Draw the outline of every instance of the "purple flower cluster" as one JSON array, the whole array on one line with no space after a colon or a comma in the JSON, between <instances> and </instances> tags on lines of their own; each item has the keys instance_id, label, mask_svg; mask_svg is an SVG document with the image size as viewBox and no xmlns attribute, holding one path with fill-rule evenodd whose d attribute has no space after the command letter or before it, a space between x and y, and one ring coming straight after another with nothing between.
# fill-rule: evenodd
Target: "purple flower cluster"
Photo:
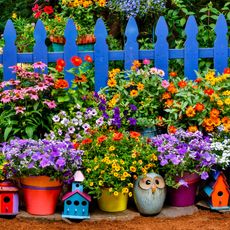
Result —
<instances>
[{"instance_id":1,"label":"purple flower cluster","mask_svg":"<svg viewBox=\"0 0 230 230\"><path fill-rule=\"evenodd\" d=\"M202 179L207 179L208 175L207 171L216 163L216 159L215 155L211 153L211 142L209 138L204 136L200 131L193 133L182 130L178 130L174 135L170 134L163 134L152 138L151 141L152 145L155 147L157 152L159 153L158 158L162 167L163 171L171 171L180 175L187 171L190 172L196 172L200 174Z\"/></svg>"},{"instance_id":2,"label":"purple flower cluster","mask_svg":"<svg viewBox=\"0 0 230 230\"><path fill-rule=\"evenodd\" d=\"M8 163L7 166L7 171L8 177L15 176L17 177L28 176L45 175L60 179L67 183L72 181L74 172L81 167L82 161L81 157L85 151L81 150L76 150L71 142L62 141L46 140L45 139L36 141L31 139L14 139L7 143L2 143L0 150L5 156Z\"/></svg>"}]
</instances>

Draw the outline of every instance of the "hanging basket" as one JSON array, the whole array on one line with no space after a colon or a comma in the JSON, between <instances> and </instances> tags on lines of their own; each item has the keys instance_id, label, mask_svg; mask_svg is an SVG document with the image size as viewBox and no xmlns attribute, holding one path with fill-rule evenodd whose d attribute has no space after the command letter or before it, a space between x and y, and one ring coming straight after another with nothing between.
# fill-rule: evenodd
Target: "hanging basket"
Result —
<instances>
[{"instance_id":1,"label":"hanging basket","mask_svg":"<svg viewBox=\"0 0 230 230\"><path fill-rule=\"evenodd\" d=\"M50 215L54 213L56 208L57 202L62 188L62 184L60 181L56 180L51 180L50 177L46 176L31 176L29 177L21 178L21 185L22 189L27 212L34 215Z\"/></svg>"}]
</instances>

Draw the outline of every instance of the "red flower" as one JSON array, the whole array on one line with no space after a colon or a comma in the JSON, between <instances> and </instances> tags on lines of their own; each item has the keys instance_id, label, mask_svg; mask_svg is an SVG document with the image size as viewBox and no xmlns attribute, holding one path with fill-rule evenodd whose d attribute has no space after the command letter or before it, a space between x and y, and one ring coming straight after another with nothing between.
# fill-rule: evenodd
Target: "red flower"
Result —
<instances>
[{"instance_id":1,"label":"red flower","mask_svg":"<svg viewBox=\"0 0 230 230\"><path fill-rule=\"evenodd\" d=\"M81 145L77 142L74 142L73 145L74 148L77 149L79 149L77 148Z\"/></svg>"},{"instance_id":2,"label":"red flower","mask_svg":"<svg viewBox=\"0 0 230 230\"><path fill-rule=\"evenodd\" d=\"M36 3L32 9L33 12L35 12L39 11L39 5L37 4Z\"/></svg>"},{"instance_id":3,"label":"red flower","mask_svg":"<svg viewBox=\"0 0 230 230\"><path fill-rule=\"evenodd\" d=\"M123 138L123 134L118 132L113 134L113 139L114 141L118 141L122 139Z\"/></svg>"},{"instance_id":4,"label":"red flower","mask_svg":"<svg viewBox=\"0 0 230 230\"><path fill-rule=\"evenodd\" d=\"M176 77L177 76L177 72L171 72L168 74L172 77Z\"/></svg>"},{"instance_id":5,"label":"red flower","mask_svg":"<svg viewBox=\"0 0 230 230\"><path fill-rule=\"evenodd\" d=\"M226 74L230 74L230 68L225 68L223 73Z\"/></svg>"},{"instance_id":6,"label":"red flower","mask_svg":"<svg viewBox=\"0 0 230 230\"><path fill-rule=\"evenodd\" d=\"M80 66L82 63L82 59L81 58L77 56L73 56L71 59L72 64L76 66Z\"/></svg>"},{"instance_id":7,"label":"red flower","mask_svg":"<svg viewBox=\"0 0 230 230\"><path fill-rule=\"evenodd\" d=\"M45 6L44 9L43 9L46 14L52 14L54 11L52 6Z\"/></svg>"},{"instance_id":8,"label":"red flower","mask_svg":"<svg viewBox=\"0 0 230 230\"><path fill-rule=\"evenodd\" d=\"M186 87L187 83L186 81L182 80L183 81L179 81L178 84L179 87L182 88Z\"/></svg>"},{"instance_id":9,"label":"red flower","mask_svg":"<svg viewBox=\"0 0 230 230\"><path fill-rule=\"evenodd\" d=\"M169 126L168 130L170 134L171 133L175 133L177 130L175 126Z\"/></svg>"},{"instance_id":10,"label":"red flower","mask_svg":"<svg viewBox=\"0 0 230 230\"><path fill-rule=\"evenodd\" d=\"M201 103L197 103L195 106L195 110L199 112L202 112L204 109L205 108L203 104Z\"/></svg>"},{"instance_id":11,"label":"red flower","mask_svg":"<svg viewBox=\"0 0 230 230\"><path fill-rule=\"evenodd\" d=\"M98 143L101 143L107 139L107 136L103 135L97 138Z\"/></svg>"},{"instance_id":12,"label":"red flower","mask_svg":"<svg viewBox=\"0 0 230 230\"><path fill-rule=\"evenodd\" d=\"M59 72L62 72L63 70L63 66L59 65L56 65L55 69Z\"/></svg>"},{"instance_id":13,"label":"red flower","mask_svg":"<svg viewBox=\"0 0 230 230\"><path fill-rule=\"evenodd\" d=\"M57 89L62 89L70 87L69 86L68 82L66 80L62 79L58 79L55 83L54 87Z\"/></svg>"},{"instance_id":14,"label":"red flower","mask_svg":"<svg viewBox=\"0 0 230 230\"><path fill-rule=\"evenodd\" d=\"M197 83L199 83L203 80L201 78L197 78L195 81Z\"/></svg>"},{"instance_id":15,"label":"red flower","mask_svg":"<svg viewBox=\"0 0 230 230\"><path fill-rule=\"evenodd\" d=\"M34 16L36 19L39 18L42 13L42 11L37 11Z\"/></svg>"},{"instance_id":16,"label":"red flower","mask_svg":"<svg viewBox=\"0 0 230 230\"><path fill-rule=\"evenodd\" d=\"M92 56L86 55L84 58L84 60L90 63L94 62L92 61L94 60L90 57Z\"/></svg>"},{"instance_id":17,"label":"red flower","mask_svg":"<svg viewBox=\"0 0 230 230\"><path fill-rule=\"evenodd\" d=\"M139 132L131 131L130 132L130 137L133 138L138 138L141 134Z\"/></svg>"},{"instance_id":18,"label":"red flower","mask_svg":"<svg viewBox=\"0 0 230 230\"><path fill-rule=\"evenodd\" d=\"M89 138L85 138L87 139L82 140L82 144L88 144L92 143L92 140Z\"/></svg>"},{"instance_id":19,"label":"red flower","mask_svg":"<svg viewBox=\"0 0 230 230\"><path fill-rule=\"evenodd\" d=\"M66 64L64 60L62 59L57 59L56 64L57 65L64 67L65 67Z\"/></svg>"},{"instance_id":20,"label":"red flower","mask_svg":"<svg viewBox=\"0 0 230 230\"><path fill-rule=\"evenodd\" d=\"M208 95L212 95L214 92L214 90L212 89L208 89L204 90L204 93Z\"/></svg>"}]
</instances>

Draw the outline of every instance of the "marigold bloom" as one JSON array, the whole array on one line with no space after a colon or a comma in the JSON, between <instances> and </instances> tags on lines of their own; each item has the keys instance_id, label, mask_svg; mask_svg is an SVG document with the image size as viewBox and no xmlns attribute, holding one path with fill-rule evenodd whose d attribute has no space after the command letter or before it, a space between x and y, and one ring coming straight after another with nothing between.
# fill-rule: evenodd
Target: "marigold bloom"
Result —
<instances>
[{"instance_id":1,"label":"marigold bloom","mask_svg":"<svg viewBox=\"0 0 230 230\"><path fill-rule=\"evenodd\" d=\"M134 97L138 96L138 91L136 90L131 90L130 95L130 96Z\"/></svg>"},{"instance_id":2,"label":"marigold bloom","mask_svg":"<svg viewBox=\"0 0 230 230\"><path fill-rule=\"evenodd\" d=\"M88 81L88 80L85 74L81 74L80 76L75 76L74 81L76 83L81 83L82 82L83 83Z\"/></svg>"},{"instance_id":3,"label":"marigold bloom","mask_svg":"<svg viewBox=\"0 0 230 230\"><path fill-rule=\"evenodd\" d=\"M141 64L138 60L134 60L132 64L136 69L140 67L141 65Z\"/></svg>"},{"instance_id":4,"label":"marigold bloom","mask_svg":"<svg viewBox=\"0 0 230 230\"><path fill-rule=\"evenodd\" d=\"M56 64L57 65L64 67L65 67L66 64L64 60L62 59L57 59Z\"/></svg>"},{"instance_id":5,"label":"marigold bloom","mask_svg":"<svg viewBox=\"0 0 230 230\"><path fill-rule=\"evenodd\" d=\"M205 94L210 96L211 95L215 92L214 91L213 89L205 89L204 92Z\"/></svg>"},{"instance_id":6,"label":"marigold bloom","mask_svg":"<svg viewBox=\"0 0 230 230\"><path fill-rule=\"evenodd\" d=\"M92 143L92 139L88 138L85 139L81 141L83 142L81 142L83 145Z\"/></svg>"},{"instance_id":7,"label":"marigold bloom","mask_svg":"<svg viewBox=\"0 0 230 230\"><path fill-rule=\"evenodd\" d=\"M137 89L141 91L144 90L144 84L140 83L137 84Z\"/></svg>"},{"instance_id":8,"label":"marigold bloom","mask_svg":"<svg viewBox=\"0 0 230 230\"><path fill-rule=\"evenodd\" d=\"M122 139L123 138L123 134L118 132L117 132L113 134L113 140L118 141Z\"/></svg>"},{"instance_id":9,"label":"marigold bloom","mask_svg":"<svg viewBox=\"0 0 230 230\"><path fill-rule=\"evenodd\" d=\"M187 86L187 82L183 80L178 82L178 86L181 88L183 88Z\"/></svg>"},{"instance_id":10,"label":"marigold bloom","mask_svg":"<svg viewBox=\"0 0 230 230\"><path fill-rule=\"evenodd\" d=\"M169 76L172 77L176 77L177 76L177 72L172 71L172 72L169 73Z\"/></svg>"},{"instance_id":11,"label":"marigold bloom","mask_svg":"<svg viewBox=\"0 0 230 230\"><path fill-rule=\"evenodd\" d=\"M173 133L172 134L176 132L177 131L176 127L171 125L171 126L168 127L168 128L169 133Z\"/></svg>"},{"instance_id":12,"label":"marigold bloom","mask_svg":"<svg viewBox=\"0 0 230 230\"><path fill-rule=\"evenodd\" d=\"M64 89L69 87L69 85L67 81L63 79L59 79L55 81L54 88L57 89Z\"/></svg>"},{"instance_id":13,"label":"marigold bloom","mask_svg":"<svg viewBox=\"0 0 230 230\"><path fill-rule=\"evenodd\" d=\"M192 106L188 106L186 110L186 115L189 117L193 117L197 114L196 113L193 107Z\"/></svg>"},{"instance_id":14,"label":"marigold bloom","mask_svg":"<svg viewBox=\"0 0 230 230\"><path fill-rule=\"evenodd\" d=\"M55 69L59 72L62 72L63 70L63 66L59 65L56 65Z\"/></svg>"},{"instance_id":15,"label":"marigold bloom","mask_svg":"<svg viewBox=\"0 0 230 230\"><path fill-rule=\"evenodd\" d=\"M211 118L212 122L213 125L217 127L217 126L221 125L221 119L218 117L214 118Z\"/></svg>"},{"instance_id":16,"label":"marigold bloom","mask_svg":"<svg viewBox=\"0 0 230 230\"><path fill-rule=\"evenodd\" d=\"M223 124L225 124L230 122L230 118L229 118L225 116L226 117L223 117L221 121L222 121Z\"/></svg>"},{"instance_id":17,"label":"marigold bloom","mask_svg":"<svg viewBox=\"0 0 230 230\"><path fill-rule=\"evenodd\" d=\"M98 143L101 143L107 139L107 136L103 135L97 138Z\"/></svg>"},{"instance_id":18,"label":"marigold bloom","mask_svg":"<svg viewBox=\"0 0 230 230\"><path fill-rule=\"evenodd\" d=\"M86 55L84 58L84 60L90 63L94 62L93 61L92 57L90 55Z\"/></svg>"},{"instance_id":19,"label":"marigold bloom","mask_svg":"<svg viewBox=\"0 0 230 230\"><path fill-rule=\"evenodd\" d=\"M213 108L210 112L210 117L213 118L217 118L219 116L220 112L218 109Z\"/></svg>"},{"instance_id":20,"label":"marigold bloom","mask_svg":"<svg viewBox=\"0 0 230 230\"><path fill-rule=\"evenodd\" d=\"M205 130L208 132L212 132L214 130L214 126L205 126Z\"/></svg>"},{"instance_id":21,"label":"marigold bloom","mask_svg":"<svg viewBox=\"0 0 230 230\"><path fill-rule=\"evenodd\" d=\"M117 85L117 81L113 78L110 78L108 81L107 85L110 87L115 87Z\"/></svg>"},{"instance_id":22,"label":"marigold bloom","mask_svg":"<svg viewBox=\"0 0 230 230\"><path fill-rule=\"evenodd\" d=\"M164 92L162 96L162 99L170 99L171 98L171 94L168 92Z\"/></svg>"},{"instance_id":23,"label":"marigold bloom","mask_svg":"<svg viewBox=\"0 0 230 230\"><path fill-rule=\"evenodd\" d=\"M174 100L170 99L167 99L165 102L165 106L167 107L171 107L173 104Z\"/></svg>"},{"instance_id":24,"label":"marigold bloom","mask_svg":"<svg viewBox=\"0 0 230 230\"><path fill-rule=\"evenodd\" d=\"M198 130L197 126L189 126L188 129L189 132L196 132Z\"/></svg>"},{"instance_id":25,"label":"marigold bloom","mask_svg":"<svg viewBox=\"0 0 230 230\"><path fill-rule=\"evenodd\" d=\"M168 91L173 94L174 94L178 91L177 90L173 83L170 83L169 88L168 86Z\"/></svg>"},{"instance_id":26,"label":"marigold bloom","mask_svg":"<svg viewBox=\"0 0 230 230\"><path fill-rule=\"evenodd\" d=\"M82 63L82 59L81 58L77 56L73 56L71 59L72 64L75 66L80 66Z\"/></svg>"},{"instance_id":27,"label":"marigold bloom","mask_svg":"<svg viewBox=\"0 0 230 230\"><path fill-rule=\"evenodd\" d=\"M195 110L199 112L202 112L204 109L205 108L203 104L201 103L197 103L195 106Z\"/></svg>"},{"instance_id":28,"label":"marigold bloom","mask_svg":"<svg viewBox=\"0 0 230 230\"><path fill-rule=\"evenodd\" d=\"M141 134L139 132L131 131L130 132L130 137L133 138L138 138Z\"/></svg>"}]
</instances>

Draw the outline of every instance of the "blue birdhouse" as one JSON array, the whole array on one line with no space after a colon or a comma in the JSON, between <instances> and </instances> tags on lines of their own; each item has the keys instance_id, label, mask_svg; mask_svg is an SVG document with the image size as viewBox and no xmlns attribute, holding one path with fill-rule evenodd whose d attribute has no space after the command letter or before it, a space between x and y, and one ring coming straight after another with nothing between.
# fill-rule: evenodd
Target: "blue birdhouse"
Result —
<instances>
[{"instance_id":1,"label":"blue birdhouse","mask_svg":"<svg viewBox=\"0 0 230 230\"><path fill-rule=\"evenodd\" d=\"M82 183L84 179L84 176L81 171L77 171L74 176L74 181L72 184L72 191L67 193L63 196L62 201L64 201L64 210L62 214L63 219L64 218L77 219L86 219L90 218L89 213L89 202L91 202L91 197L83 191L83 187Z\"/></svg>"}]
</instances>

